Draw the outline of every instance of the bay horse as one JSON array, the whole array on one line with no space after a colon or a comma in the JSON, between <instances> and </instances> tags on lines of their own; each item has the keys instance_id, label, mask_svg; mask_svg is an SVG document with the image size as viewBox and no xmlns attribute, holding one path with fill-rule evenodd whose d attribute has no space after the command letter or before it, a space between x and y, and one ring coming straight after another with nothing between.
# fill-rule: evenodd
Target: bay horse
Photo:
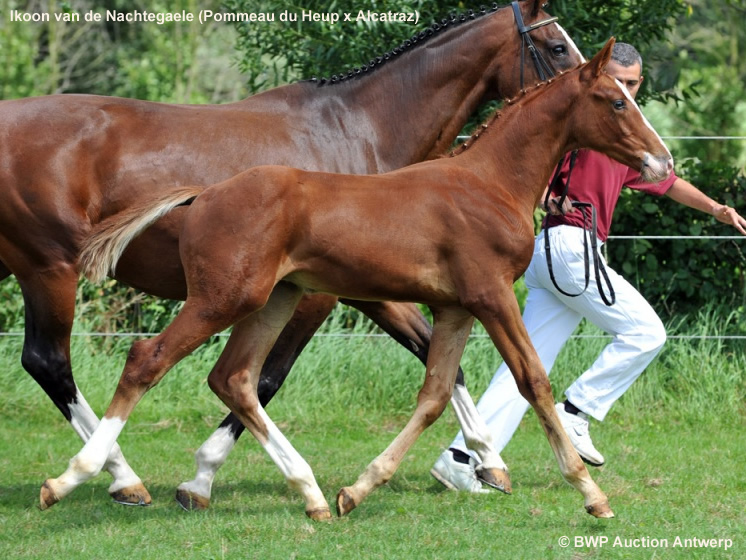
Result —
<instances>
[{"instance_id":1,"label":"bay horse","mask_svg":"<svg viewBox=\"0 0 746 560\"><path fill-rule=\"evenodd\" d=\"M320 292L363 301L417 301L431 306L434 322L425 378L411 421L380 456L373 460L353 485L342 489L337 496L337 514L346 515L379 485L388 481L417 437L441 414L450 398L462 353L475 317L481 321L515 378L521 393L535 409L566 480L583 494L586 510L596 517L613 517L607 498L592 479L569 440L556 413L548 378L525 330L512 286L530 262L534 239L533 212L556 163L565 152L580 148L595 149L640 172L646 181L663 180L673 169L672 156L621 83L603 71L612 53L613 37L590 62L530 91L500 113L454 157L424 162L380 175L350 175L313 172L279 166L258 166L211 187L180 187L100 223L81 251L81 267L95 283L116 267L117 259L129 242L170 210L185 204L179 251L186 275L188 295L182 311L160 335L133 343L113 399L98 428L59 478L46 480L39 495L42 509L49 507L99 472L136 403L179 361L211 336L233 325L232 335L208 378L210 387L260 442L294 489L303 495L307 515L316 520L330 517L329 508L308 464L291 446L261 406L256 388L263 362L305 292Z\"/></svg>"},{"instance_id":2,"label":"bay horse","mask_svg":"<svg viewBox=\"0 0 746 560\"><path fill-rule=\"evenodd\" d=\"M217 183L257 164L284 164L306 169L351 173L380 173L444 154L473 111L484 101L515 95L522 86L521 44L531 35L540 58L555 72L577 66L583 58L563 29L542 10L542 0L526 0L506 9L496 7L446 19L362 68L327 80L312 80L277 88L235 103L216 106L184 106L89 95L61 95L0 102L0 280L15 274L25 301L25 336L21 362L85 442L99 422L73 380L69 348L79 270L77 262L80 244L96 223L131 207L156 192L186 185ZM122 256L115 278L148 293L167 298L184 299L188 292L178 251L178 237L184 212L177 209L136 240ZM260 399L265 406L283 382L297 356L335 304L337 298L320 294L305 296L268 357L259 386ZM429 346L430 325L412 304L347 301L368 315L423 362ZM177 498L185 507L208 506L213 476L244 427L232 414L197 453L198 472L195 480L181 485ZM117 502L150 504L148 492L115 445L104 467L115 477L108 490ZM454 405L465 432L471 433L470 444L487 464L499 466L491 458L487 431L463 385L455 392ZM540 73L527 63L526 80L540 79ZM517 28L517 15L527 23Z\"/></svg>"}]
</instances>

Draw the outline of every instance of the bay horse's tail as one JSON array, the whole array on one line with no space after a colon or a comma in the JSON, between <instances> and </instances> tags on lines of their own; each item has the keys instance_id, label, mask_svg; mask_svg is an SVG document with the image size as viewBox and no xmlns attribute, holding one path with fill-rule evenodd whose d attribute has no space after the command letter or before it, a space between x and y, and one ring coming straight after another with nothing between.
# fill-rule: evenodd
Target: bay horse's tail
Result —
<instances>
[{"instance_id":1,"label":"bay horse's tail","mask_svg":"<svg viewBox=\"0 0 746 560\"><path fill-rule=\"evenodd\" d=\"M93 282L98 282L104 279L109 272L113 273L122 254L131 241L159 219L178 206L188 204L203 191L205 187L183 187L170 190L165 194L141 204L137 204L104 220L95 226L90 235L83 243L80 255L80 270Z\"/></svg>"}]
</instances>

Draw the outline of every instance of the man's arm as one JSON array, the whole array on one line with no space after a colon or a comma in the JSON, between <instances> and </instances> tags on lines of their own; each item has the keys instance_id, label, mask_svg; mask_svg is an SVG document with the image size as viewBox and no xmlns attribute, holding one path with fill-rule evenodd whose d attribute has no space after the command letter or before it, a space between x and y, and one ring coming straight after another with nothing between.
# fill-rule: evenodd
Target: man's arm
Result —
<instances>
[{"instance_id":1,"label":"man's arm","mask_svg":"<svg viewBox=\"0 0 746 560\"><path fill-rule=\"evenodd\" d=\"M736 210L726 205L720 204L706 195L696 187L684 179L678 177L673 184L665 194L677 202L712 215L719 221L726 224L731 225L737 229L741 234L746 235L746 219L740 216Z\"/></svg>"}]
</instances>

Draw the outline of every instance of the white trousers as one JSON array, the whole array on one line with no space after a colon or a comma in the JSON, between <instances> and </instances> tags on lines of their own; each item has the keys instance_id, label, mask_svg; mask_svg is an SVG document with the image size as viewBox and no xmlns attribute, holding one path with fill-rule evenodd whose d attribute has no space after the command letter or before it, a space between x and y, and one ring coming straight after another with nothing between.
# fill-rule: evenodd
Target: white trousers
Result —
<instances>
[{"instance_id":1,"label":"white trousers","mask_svg":"<svg viewBox=\"0 0 746 560\"><path fill-rule=\"evenodd\" d=\"M528 294L523 319L532 342L545 369L549 374L560 351L583 317L613 336L613 340L607 345L595 361L565 392L566 398L582 411L602 421L612 405L629 387L659 352L666 340L665 329L657 314L638 291L616 272L606 267L616 298L615 304L609 308L601 299L591 263L591 279L587 290L580 297L568 297L557 291L550 278L547 266L543 231L536 239L533 257L525 275ZM510 440L529 406L528 402L521 396L512 375L504 363L498 370L477 405L477 409L489 427L497 450L501 451ZM564 292L575 293L581 291L585 282L582 229L570 226L558 226L549 229L552 262L555 279ZM451 446L466 451L463 435L460 431Z\"/></svg>"}]
</instances>

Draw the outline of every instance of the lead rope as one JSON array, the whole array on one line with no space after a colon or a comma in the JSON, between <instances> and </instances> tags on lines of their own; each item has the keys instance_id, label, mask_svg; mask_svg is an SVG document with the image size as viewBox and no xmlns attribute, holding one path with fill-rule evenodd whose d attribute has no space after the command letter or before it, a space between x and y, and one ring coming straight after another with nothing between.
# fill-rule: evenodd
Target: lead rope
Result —
<instances>
[{"instance_id":1,"label":"lead rope","mask_svg":"<svg viewBox=\"0 0 746 560\"><path fill-rule=\"evenodd\" d=\"M588 240L589 235L591 239L590 245L594 256L594 271L599 293L605 305L611 306L615 303L616 297L607 272L598 253L597 226L597 213L593 203L574 201L570 204L575 208L579 208L583 215L584 264L585 280L583 289L578 293L570 293L560 288L554 274L551 257L551 245L549 237L549 230L546 226L546 218L542 226L544 230L544 243L547 265L550 277L555 288L562 294L569 297L577 297L585 293L589 285L590 279L590 262ZM562 208L569 190L570 179L577 157L577 151L573 151L570 156L568 175L566 180L557 206L564 215ZM551 193L560 182L560 171L563 166L567 156L565 155L558 165L545 197L544 205L548 210L548 204ZM609 294L605 294L601 276L606 284ZM590 209L590 229L588 225L588 209Z\"/></svg>"}]
</instances>

